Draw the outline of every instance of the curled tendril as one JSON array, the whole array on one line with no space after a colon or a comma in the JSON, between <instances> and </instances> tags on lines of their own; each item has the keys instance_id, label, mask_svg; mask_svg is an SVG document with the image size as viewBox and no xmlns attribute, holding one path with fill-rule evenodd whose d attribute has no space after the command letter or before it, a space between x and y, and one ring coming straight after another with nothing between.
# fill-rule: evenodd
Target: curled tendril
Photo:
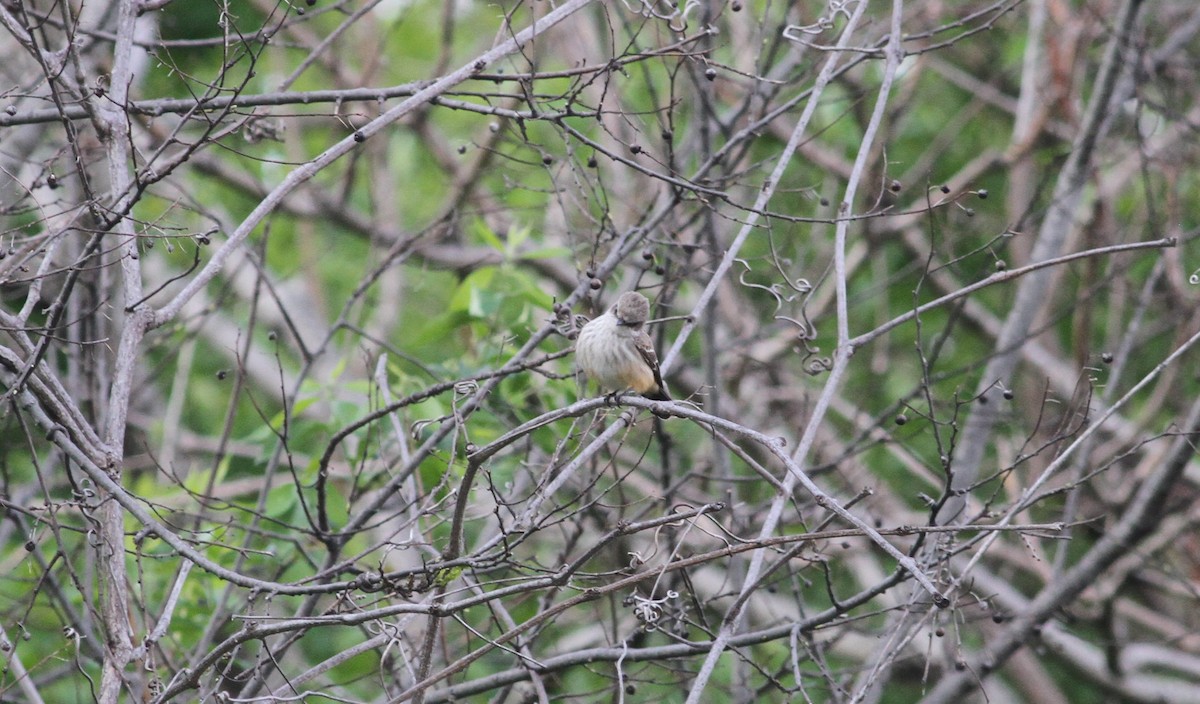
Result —
<instances>
[{"instance_id":1,"label":"curled tendril","mask_svg":"<svg viewBox=\"0 0 1200 704\"><path fill-rule=\"evenodd\" d=\"M97 494L91 480L86 478L78 482L78 490L73 493L77 500L86 501L95 498Z\"/></svg>"},{"instance_id":2,"label":"curled tendril","mask_svg":"<svg viewBox=\"0 0 1200 704\"><path fill-rule=\"evenodd\" d=\"M694 506L686 503L680 503L671 507L670 512L673 513L679 513L696 510ZM683 517L669 524L669 525L677 527L681 526L695 517L693 515L688 517Z\"/></svg>"},{"instance_id":3,"label":"curled tendril","mask_svg":"<svg viewBox=\"0 0 1200 704\"><path fill-rule=\"evenodd\" d=\"M818 357L814 356L819 349L815 348L805 356L805 372L811 376L815 376L832 370L832 359L829 357Z\"/></svg>"},{"instance_id":4,"label":"curled tendril","mask_svg":"<svg viewBox=\"0 0 1200 704\"><path fill-rule=\"evenodd\" d=\"M1200 285L1200 269L1196 270L1198 271L1193 272L1190 276L1188 280L1190 285Z\"/></svg>"},{"instance_id":5,"label":"curled tendril","mask_svg":"<svg viewBox=\"0 0 1200 704\"><path fill-rule=\"evenodd\" d=\"M388 623L385 628L381 628L379 634L386 635L388 639L382 654L386 660L389 651L400 646L401 640L401 636L400 629L393 624Z\"/></svg>"},{"instance_id":6,"label":"curled tendril","mask_svg":"<svg viewBox=\"0 0 1200 704\"><path fill-rule=\"evenodd\" d=\"M628 0L621 0L627 9L643 17L650 17L667 21L669 28L676 32L684 32L687 28L687 15L701 4L699 0L688 0L681 12L670 0L640 0L639 7L635 8ZM659 4L669 9L661 10L655 6Z\"/></svg>"},{"instance_id":7,"label":"curled tendril","mask_svg":"<svg viewBox=\"0 0 1200 704\"><path fill-rule=\"evenodd\" d=\"M734 260L746 269L739 275L739 282L743 287L758 289L765 291L775 299L776 304L775 313L780 310L785 302L790 303L800 296L804 296L812 292L813 286L808 279L801 277L793 281L785 277L782 283L776 282L768 286L745 280L746 274L753 270L745 260L739 258ZM785 287L793 293L784 296Z\"/></svg>"},{"instance_id":8,"label":"curled tendril","mask_svg":"<svg viewBox=\"0 0 1200 704\"><path fill-rule=\"evenodd\" d=\"M746 274L752 271L751 266L744 260L739 258L734 260L746 269L739 275L739 282L743 287L758 289L765 291L775 299L776 306L775 311L778 312L782 306L784 301L782 295L777 291L778 284L773 284L769 286L754 283L746 280Z\"/></svg>"},{"instance_id":9,"label":"curled tendril","mask_svg":"<svg viewBox=\"0 0 1200 704\"><path fill-rule=\"evenodd\" d=\"M786 280L789 286L799 295L806 295L811 293L814 287L808 279L801 276L794 281Z\"/></svg>"},{"instance_id":10,"label":"curled tendril","mask_svg":"<svg viewBox=\"0 0 1200 704\"><path fill-rule=\"evenodd\" d=\"M472 394L478 390L479 386L477 381L473 380L463 380L454 384L454 391L457 396L467 396Z\"/></svg>"},{"instance_id":11,"label":"curled tendril","mask_svg":"<svg viewBox=\"0 0 1200 704\"><path fill-rule=\"evenodd\" d=\"M833 28L836 20L839 15L849 19L851 12L850 8L862 0L830 0L828 7L828 14L819 16L815 22L807 25L788 25L782 32L783 37L788 40L803 43L805 42L804 38L796 33L807 35L818 35L829 29Z\"/></svg>"},{"instance_id":12,"label":"curled tendril","mask_svg":"<svg viewBox=\"0 0 1200 704\"><path fill-rule=\"evenodd\" d=\"M787 40L800 43L804 43L804 39L796 34L801 33L811 35L816 35L820 34L828 29L832 28L833 23L824 17L820 17L817 22L807 25L789 25L785 27L782 33L783 37Z\"/></svg>"},{"instance_id":13,"label":"curled tendril","mask_svg":"<svg viewBox=\"0 0 1200 704\"><path fill-rule=\"evenodd\" d=\"M419 440L425 428L436 421L432 419L420 419L413 422L411 426L410 433L414 440Z\"/></svg>"},{"instance_id":14,"label":"curled tendril","mask_svg":"<svg viewBox=\"0 0 1200 704\"><path fill-rule=\"evenodd\" d=\"M806 317L801 320L797 320L788 316L776 315L774 319L788 321L800 328L796 334L798 339L804 341L816 339L817 335L816 329Z\"/></svg>"},{"instance_id":15,"label":"curled tendril","mask_svg":"<svg viewBox=\"0 0 1200 704\"><path fill-rule=\"evenodd\" d=\"M400 634L400 630L395 624L384 621L383 622L364 624L365 629L371 635L384 635L390 638L397 638Z\"/></svg>"},{"instance_id":16,"label":"curled tendril","mask_svg":"<svg viewBox=\"0 0 1200 704\"><path fill-rule=\"evenodd\" d=\"M832 369L832 359L828 357L819 357L820 348L810 344L810 341L815 340L818 334L815 326L811 323L802 309L802 319L798 320L787 316L776 315L775 320L784 320L793 324L798 328L796 335L798 341L803 345L805 352L802 360L807 374L815 376Z\"/></svg>"},{"instance_id":17,"label":"curled tendril","mask_svg":"<svg viewBox=\"0 0 1200 704\"><path fill-rule=\"evenodd\" d=\"M665 596L660 599L646 598L636 594L632 596L634 614L644 625L648 629L655 629L667 603L678 598L679 594L672 590L668 590Z\"/></svg>"}]
</instances>

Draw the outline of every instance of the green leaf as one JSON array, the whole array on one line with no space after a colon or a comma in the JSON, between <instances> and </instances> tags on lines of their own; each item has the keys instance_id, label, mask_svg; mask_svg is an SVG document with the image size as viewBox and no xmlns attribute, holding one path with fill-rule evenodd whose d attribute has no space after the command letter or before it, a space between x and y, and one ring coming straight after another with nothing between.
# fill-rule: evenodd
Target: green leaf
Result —
<instances>
[{"instance_id":1,"label":"green leaf","mask_svg":"<svg viewBox=\"0 0 1200 704\"><path fill-rule=\"evenodd\" d=\"M480 288L472 288L470 291L470 300L468 312L473 318L482 319L490 318L500 307L503 302L503 296L493 291Z\"/></svg>"},{"instance_id":2,"label":"green leaf","mask_svg":"<svg viewBox=\"0 0 1200 704\"><path fill-rule=\"evenodd\" d=\"M435 586L443 587L448 585L460 576L463 572L463 566L440 569L435 575L434 582Z\"/></svg>"},{"instance_id":3,"label":"green leaf","mask_svg":"<svg viewBox=\"0 0 1200 704\"><path fill-rule=\"evenodd\" d=\"M224 481L229 471L231 458L228 454L222 457L215 470L201 471L190 472L184 482L189 492L196 494L202 494L206 492L209 484L210 478L214 471L216 475L213 479L213 484L216 485Z\"/></svg>"},{"instance_id":4,"label":"green leaf","mask_svg":"<svg viewBox=\"0 0 1200 704\"><path fill-rule=\"evenodd\" d=\"M519 259L522 260L559 259L565 259L570 257L571 251L569 248L560 246L548 246L546 247L534 248L520 254Z\"/></svg>"},{"instance_id":5,"label":"green leaf","mask_svg":"<svg viewBox=\"0 0 1200 704\"><path fill-rule=\"evenodd\" d=\"M476 219L473 224L472 232L486 245L500 252L505 252L505 244L497 234L482 220Z\"/></svg>"},{"instance_id":6,"label":"green leaf","mask_svg":"<svg viewBox=\"0 0 1200 704\"><path fill-rule=\"evenodd\" d=\"M531 233L531 228L523 226L515 226L510 228L507 234L507 245L505 249L506 254L510 257L515 254L520 245L527 239Z\"/></svg>"},{"instance_id":7,"label":"green leaf","mask_svg":"<svg viewBox=\"0 0 1200 704\"><path fill-rule=\"evenodd\" d=\"M496 267L487 266L479 269L469 274L459 285L451 299L449 307L451 311L464 312L474 316L474 311L479 310L482 303L483 294L491 289L493 281L497 273Z\"/></svg>"},{"instance_id":8,"label":"green leaf","mask_svg":"<svg viewBox=\"0 0 1200 704\"><path fill-rule=\"evenodd\" d=\"M266 506L266 514L275 520L287 521L298 504L298 498L294 484L288 483L274 487L269 491Z\"/></svg>"}]
</instances>

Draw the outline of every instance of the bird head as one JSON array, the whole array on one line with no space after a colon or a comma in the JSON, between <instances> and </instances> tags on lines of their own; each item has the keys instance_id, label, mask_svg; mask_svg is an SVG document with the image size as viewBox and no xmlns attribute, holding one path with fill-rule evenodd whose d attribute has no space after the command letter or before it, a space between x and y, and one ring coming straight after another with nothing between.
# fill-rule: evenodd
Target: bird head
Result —
<instances>
[{"instance_id":1,"label":"bird head","mask_svg":"<svg viewBox=\"0 0 1200 704\"><path fill-rule=\"evenodd\" d=\"M613 311L619 325L636 329L643 325L649 317L649 303L646 297L637 292L629 291L619 297Z\"/></svg>"}]
</instances>

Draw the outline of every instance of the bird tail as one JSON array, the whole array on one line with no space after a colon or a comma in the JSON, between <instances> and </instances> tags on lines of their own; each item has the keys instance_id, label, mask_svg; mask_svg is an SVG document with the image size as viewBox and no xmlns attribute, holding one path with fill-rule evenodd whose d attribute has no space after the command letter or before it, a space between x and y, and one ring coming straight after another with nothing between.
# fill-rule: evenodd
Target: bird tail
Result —
<instances>
[{"instance_id":1,"label":"bird tail","mask_svg":"<svg viewBox=\"0 0 1200 704\"><path fill-rule=\"evenodd\" d=\"M664 385L660 384L655 388L642 395L651 400L662 401L671 401L672 399Z\"/></svg>"}]
</instances>

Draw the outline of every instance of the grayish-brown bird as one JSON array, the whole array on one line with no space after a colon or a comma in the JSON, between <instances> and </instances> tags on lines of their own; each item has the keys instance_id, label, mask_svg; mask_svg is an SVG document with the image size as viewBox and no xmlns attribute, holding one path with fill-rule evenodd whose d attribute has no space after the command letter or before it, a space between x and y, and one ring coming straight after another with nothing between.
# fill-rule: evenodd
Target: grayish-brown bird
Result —
<instances>
[{"instance_id":1,"label":"grayish-brown bird","mask_svg":"<svg viewBox=\"0 0 1200 704\"><path fill-rule=\"evenodd\" d=\"M615 392L631 390L653 400L671 400L661 376L658 359L651 340L644 328L649 315L649 301L642 294L631 291L622 294L609 310L586 324L580 331L576 346L576 360L578 368L605 389Z\"/></svg>"}]
</instances>

